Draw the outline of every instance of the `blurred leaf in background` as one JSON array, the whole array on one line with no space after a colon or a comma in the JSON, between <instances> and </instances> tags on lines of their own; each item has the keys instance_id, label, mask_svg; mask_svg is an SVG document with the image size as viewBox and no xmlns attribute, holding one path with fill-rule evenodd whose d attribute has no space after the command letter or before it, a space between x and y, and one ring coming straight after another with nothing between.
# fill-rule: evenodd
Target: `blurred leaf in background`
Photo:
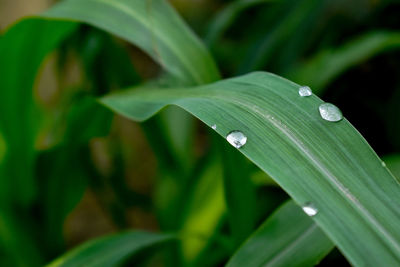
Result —
<instances>
[{"instance_id":1,"label":"blurred leaf in background","mask_svg":"<svg viewBox=\"0 0 400 267\"><path fill-rule=\"evenodd\" d=\"M397 196L396 185L387 186L390 175L385 166L398 178L397 164L400 146L400 78L399 2L392 0L321 0L238 0L234 1L134 0L77 0L43 1L1 0L0 9L0 266L39 266L51 261L51 266L78 265L75 260L84 259L81 264L91 266L115 265L121 266L232 266L268 264L272 266L332 266L362 265L376 261L376 265L393 265L397 242L384 235L388 228L395 240L399 234L394 223L400 212L393 204ZM337 155L334 172L347 169L336 176L367 210L380 221L376 225L370 217L365 222L349 211L355 202L347 204L324 183L323 175L310 184L311 175L300 174L307 165L313 170L312 161L297 162L302 158L286 144L274 154L264 147L262 155L250 159L269 158L262 164L256 160L257 166L222 139L233 128L247 129L250 133L266 124L253 121L257 114L245 107L235 108L212 104L232 97L243 87L234 104L252 97L251 106L269 110L276 106L275 119L292 110L294 114L280 121L293 126L293 133L304 133L311 122L293 119L313 105L281 104L291 97L286 85L267 94L255 85L258 75L246 81L219 83L205 87L191 88L255 70L270 71L311 88L316 95L337 105L383 159L384 163L368 152L358 154L355 142L345 143L349 136L339 135L320 146L337 144L330 154ZM181 106L192 101L190 108L206 125L176 106L167 107L146 122L135 123L113 113L98 102L99 98L124 115L143 114L147 116L171 102ZM318 198L320 214L310 219L289 199L289 194L301 205L303 199ZM270 129L259 133L261 139L274 147L283 142L284 136ZM326 133L311 139L318 131L313 126L303 142L319 155L316 144ZM356 158L365 160L367 154L375 159L354 168L345 169ZM329 207L339 214L330 220L321 219ZM241 150L247 157L254 137L249 133L249 143ZM338 163L343 156L339 148L351 151L346 162ZM140 229L116 234L84 243L90 239L109 233ZM17 21L23 15L39 14L51 5L41 16ZM228 124L243 117L247 118L243 127ZM214 87L219 89L203 95L203 88ZM264 79L259 85L269 87L273 80ZM300 188L307 185L305 192L317 191L312 195L302 194ZM365 241L355 244L349 241L356 236ZM374 206L391 202L381 209ZM331 129L328 123L319 130ZM332 157L317 157L322 162ZM267 105L258 103L276 99ZM332 250L332 241L340 247ZM359 179L345 179L349 174ZM125 88L136 88L133 94ZM279 165L281 161L295 164ZM370 221L372 226L363 228ZM216 130L208 127L216 124Z\"/></svg>"}]
</instances>

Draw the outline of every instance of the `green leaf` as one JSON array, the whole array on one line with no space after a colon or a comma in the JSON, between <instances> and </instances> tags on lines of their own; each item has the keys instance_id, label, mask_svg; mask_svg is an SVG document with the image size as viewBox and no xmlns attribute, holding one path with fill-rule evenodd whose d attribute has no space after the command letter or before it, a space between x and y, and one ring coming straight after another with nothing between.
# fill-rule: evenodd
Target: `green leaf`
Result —
<instances>
[{"instance_id":1,"label":"green leaf","mask_svg":"<svg viewBox=\"0 0 400 267\"><path fill-rule=\"evenodd\" d=\"M169 4L164 0L141 1L133 0L116 0L112 1L104 0L67 0L59 3L43 14L44 17L61 19L74 20L87 23L91 25L107 31L135 44L147 53L164 68L182 82L190 85L208 83L219 79L219 73L213 60L201 42L192 32Z\"/></svg>"},{"instance_id":2,"label":"green leaf","mask_svg":"<svg viewBox=\"0 0 400 267\"><path fill-rule=\"evenodd\" d=\"M120 114L135 120L145 120L168 104L173 104L181 107L200 119L209 126L216 124L218 133L224 137L232 130L241 130L248 138L246 145L239 150L258 166L272 177L300 206L311 201L320 210L313 218L352 263L357 266L373 265L378 266L384 265L395 266L400 264L400 216L400 209L396 203L400 203L400 186L387 169L382 167L381 161L363 138L346 119L336 123L326 121L321 118L318 108L322 102L316 95L301 98L298 93L299 85L269 73L257 72L248 75L190 89L145 90L129 91L108 96L101 99L104 104Z\"/></svg>"},{"instance_id":3,"label":"green leaf","mask_svg":"<svg viewBox=\"0 0 400 267\"><path fill-rule=\"evenodd\" d=\"M59 19L67 19L78 20L107 31L136 45L152 57L156 61L180 83L188 85L194 85L208 83L219 79L219 74L215 63L201 42L192 32L169 4L164 0L141 1L133 0L116 0L112 1L100 0L68 0L59 3L42 15L45 17ZM185 131L175 131L171 132L170 148L176 151L170 151L179 156L178 164L187 166L181 163L182 159L190 159L191 147L191 133L193 124L190 119L186 121ZM129 27L121 27L121 25L129 25ZM170 120L165 123L171 125ZM169 127L164 127L166 131Z\"/></svg>"},{"instance_id":4,"label":"green leaf","mask_svg":"<svg viewBox=\"0 0 400 267\"><path fill-rule=\"evenodd\" d=\"M310 86L316 94L321 94L327 85L344 72L350 68L365 61L374 56L387 51L400 48L400 33L396 32L390 32L379 31L375 32L369 32L347 42L343 45L332 49L323 50L310 59L295 67L289 75L290 78L301 84L306 84Z\"/></svg>"},{"instance_id":5,"label":"green leaf","mask_svg":"<svg viewBox=\"0 0 400 267\"><path fill-rule=\"evenodd\" d=\"M224 142L221 153L224 176L224 192L227 205L228 217L233 237L235 238L236 245L242 244L246 237L252 233L256 225L257 217L257 206L256 189L250 177L250 170L249 165L245 158L237 151L228 143Z\"/></svg>"},{"instance_id":6,"label":"green leaf","mask_svg":"<svg viewBox=\"0 0 400 267\"><path fill-rule=\"evenodd\" d=\"M165 137L169 141L172 151L179 163L183 171L187 172L188 168L192 167L194 158L193 147L194 147L195 123L193 117L188 114L180 109L175 107L170 107L160 114L160 117L163 128L162 131Z\"/></svg>"},{"instance_id":7,"label":"green leaf","mask_svg":"<svg viewBox=\"0 0 400 267\"><path fill-rule=\"evenodd\" d=\"M0 197L2 201L7 198L12 198L21 204L26 205L31 201L35 194L36 189L33 177L33 162L35 157L34 144L40 120L38 108L34 100L33 90L32 90L37 72L44 57L75 29L76 24L68 22L50 22L40 19L28 19L20 22L7 31L0 40L0 128L7 148L5 156L0 167Z\"/></svg>"},{"instance_id":8,"label":"green leaf","mask_svg":"<svg viewBox=\"0 0 400 267\"><path fill-rule=\"evenodd\" d=\"M151 233L147 232L135 231L133 232L127 232L101 238L88 242L76 248L47 265L49 267L65 267L69 266L73 267L88 266L92 267L97 266L116 266L130 256L144 249L173 240L173 235Z\"/></svg>"},{"instance_id":9,"label":"green leaf","mask_svg":"<svg viewBox=\"0 0 400 267\"><path fill-rule=\"evenodd\" d=\"M292 201L288 201L283 205L259 227L257 231L244 243L228 262L227 267L242 266L294 266L314 266L333 249L334 245L311 219Z\"/></svg>"},{"instance_id":10,"label":"green leaf","mask_svg":"<svg viewBox=\"0 0 400 267\"><path fill-rule=\"evenodd\" d=\"M222 167L220 163L212 153L205 166L200 171L197 177L189 177L192 179L197 178L190 189L191 189L183 199L181 200L186 202L184 208L185 215L183 224L180 230L184 233L206 237L211 236L217 228L223 216L226 212L226 205L224 197L224 189L222 173ZM192 262L206 246L208 240L203 240L196 238L189 238L182 241L182 247L184 258L186 262Z\"/></svg>"}]
</instances>

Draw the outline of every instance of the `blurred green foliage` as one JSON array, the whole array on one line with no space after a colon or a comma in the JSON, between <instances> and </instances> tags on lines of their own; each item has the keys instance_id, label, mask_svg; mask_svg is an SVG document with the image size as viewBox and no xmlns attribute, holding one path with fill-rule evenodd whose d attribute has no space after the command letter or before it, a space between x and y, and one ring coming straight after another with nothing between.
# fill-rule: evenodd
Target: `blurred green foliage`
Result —
<instances>
[{"instance_id":1,"label":"blurred green foliage","mask_svg":"<svg viewBox=\"0 0 400 267\"><path fill-rule=\"evenodd\" d=\"M0 266L39 266L49 262L83 241L108 233L131 229L141 229L174 233L182 240L132 258L122 255L114 256L125 261L124 265L177 266L218 266L226 263L241 245L289 196L255 166L204 126L180 109L170 107L145 123L135 124L117 116L96 102L96 98L116 90L140 85L166 87L173 85L195 85L218 80L219 72L198 39L187 28L182 29L189 38L158 31L140 40L123 39L135 43L137 47L119 38L130 25L115 25L106 29L114 35L85 24L34 18L18 22L0 34ZM270 0L205 1L171 1L174 6L207 46L224 78L257 70L266 70L288 77L298 83L310 85L319 96L338 105L381 157L389 154L388 166L399 178L400 130L400 23L400 2L393 0ZM152 17L162 13L158 1L146 0L143 4L145 18L157 28L170 23L167 15L159 21ZM347 265L347 260L334 249L319 265ZM185 51L178 51L168 43L168 38L185 41ZM52 59L56 62L51 75L44 73L43 69ZM173 21L170 27L180 27L180 18L168 9ZM94 212L98 215L88 219L78 214ZM55 84L47 83L42 87L38 81L56 79ZM148 237L157 245L164 237ZM41 89L51 95L50 99L43 97ZM97 228L93 220L105 222ZM168 75L160 70L160 66L167 70ZM134 33L140 37L143 29Z\"/></svg>"}]
</instances>

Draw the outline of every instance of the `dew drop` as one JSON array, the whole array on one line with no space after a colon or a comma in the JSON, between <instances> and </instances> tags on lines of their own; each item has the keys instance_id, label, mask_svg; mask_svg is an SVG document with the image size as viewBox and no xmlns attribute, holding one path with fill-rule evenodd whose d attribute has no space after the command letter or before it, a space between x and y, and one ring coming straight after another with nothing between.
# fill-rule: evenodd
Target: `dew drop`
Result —
<instances>
[{"instance_id":1,"label":"dew drop","mask_svg":"<svg viewBox=\"0 0 400 267\"><path fill-rule=\"evenodd\" d=\"M303 206L302 207L303 211L309 216L311 217L316 215L318 213L318 209L311 203L307 203Z\"/></svg>"},{"instance_id":2,"label":"dew drop","mask_svg":"<svg viewBox=\"0 0 400 267\"><path fill-rule=\"evenodd\" d=\"M305 97L310 96L312 95L312 91L310 87L306 86L301 86L303 87L300 87L298 92L301 97Z\"/></svg>"},{"instance_id":3,"label":"dew drop","mask_svg":"<svg viewBox=\"0 0 400 267\"><path fill-rule=\"evenodd\" d=\"M214 124L210 127L214 130L218 129L217 128L217 125L215 124Z\"/></svg>"},{"instance_id":4,"label":"dew drop","mask_svg":"<svg viewBox=\"0 0 400 267\"><path fill-rule=\"evenodd\" d=\"M382 167L386 167L386 164L383 160L381 163Z\"/></svg>"},{"instance_id":5,"label":"dew drop","mask_svg":"<svg viewBox=\"0 0 400 267\"><path fill-rule=\"evenodd\" d=\"M233 146L236 148L240 148L245 145L247 141L247 138L241 131L235 130L233 131L232 131L226 136L226 140Z\"/></svg>"},{"instance_id":6,"label":"dew drop","mask_svg":"<svg viewBox=\"0 0 400 267\"><path fill-rule=\"evenodd\" d=\"M319 110L321 117L325 120L333 122L337 122L343 119L343 117L342 113L339 108L338 109L335 105L328 103L324 103L319 106Z\"/></svg>"}]
</instances>

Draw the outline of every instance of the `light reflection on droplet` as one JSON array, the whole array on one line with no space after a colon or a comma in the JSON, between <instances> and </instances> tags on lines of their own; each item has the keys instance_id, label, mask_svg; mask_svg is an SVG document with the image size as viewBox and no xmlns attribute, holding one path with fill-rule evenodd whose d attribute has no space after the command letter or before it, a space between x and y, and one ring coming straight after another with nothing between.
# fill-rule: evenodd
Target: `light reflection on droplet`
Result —
<instances>
[{"instance_id":1,"label":"light reflection on droplet","mask_svg":"<svg viewBox=\"0 0 400 267\"><path fill-rule=\"evenodd\" d=\"M241 131L235 130L233 131L232 131L226 136L226 140L233 146L238 149L245 145L247 141L247 138Z\"/></svg>"},{"instance_id":2,"label":"light reflection on droplet","mask_svg":"<svg viewBox=\"0 0 400 267\"><path fill-rule=\"evenodd\" d=\"M310 203L306 203L306 204L302 206L303 211L309 216L311 217L316 215L318 213L318 209L316 208L314 204Z\"/></svg>"},{"instance_id":3,"label":"light reflection on droplet","mask_svg":"<svg viewBox=\"0 0 400 267\"><path fill-rule=\"evenodd\" d=\"M328 103L324 103L319 106L319 110L321 117L325 120L332 122L337 122L343 119L343 117L342 113L339 108L338 109L335 105Z\"/></svg>"},{"instance_id":4,"label":"light reflection on droplet","mask_svg":"<svg viewBox=\"0 0 400 267\"><path fill-rule=\"evenodd\" d=\"M310 87L306 86L301 86L303 87L300 87L298 92L301 97L305 97L310 96L312 95L312 91Z\"/></svg>"}]
</instances>

